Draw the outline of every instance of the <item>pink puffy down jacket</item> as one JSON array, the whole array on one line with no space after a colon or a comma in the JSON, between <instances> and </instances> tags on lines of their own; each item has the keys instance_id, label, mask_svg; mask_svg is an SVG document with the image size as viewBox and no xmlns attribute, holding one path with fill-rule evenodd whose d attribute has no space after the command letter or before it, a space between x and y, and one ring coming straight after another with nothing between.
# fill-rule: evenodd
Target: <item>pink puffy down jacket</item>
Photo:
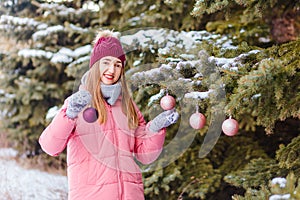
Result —
<instances>
[{"instance_id":1,"label":"pink puffy down jacket","mask_svg":"<svg viewBox=\"0 0 300 200\"><path fill-rule=\"evenodd\" d=\"M148 127L140 111L136 108L138 113L139 121L139 125L137 129L133 130L128 128L126 116L123 113L121 107L121 99L118 99L114 106L106 104L108 116L106 124L100 125L97 121L93 123L88 123L83 120L82 111L74 121L65 115L66 109L67 101L53 120L48 127L44 130L39 139L40 144L43 150L50 155L55 156L62 152L67 145L67 156L69 192L68 200L144 200L144 192L141 171L134 159L135 158L143 164L149 164L157 159L162 150L164 142L166 130L164 129L157 133L152 133L148 131Z\"/></svg>"}]
</instances>

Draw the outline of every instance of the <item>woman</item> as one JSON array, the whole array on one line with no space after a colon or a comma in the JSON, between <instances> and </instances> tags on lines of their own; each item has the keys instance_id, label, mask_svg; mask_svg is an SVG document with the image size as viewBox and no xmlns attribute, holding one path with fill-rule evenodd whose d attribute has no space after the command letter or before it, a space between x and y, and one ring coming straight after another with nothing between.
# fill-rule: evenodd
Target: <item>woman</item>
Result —
<instances>
[{"instance_id":1,"label":"woman","mask_svg":"<svg viewBox=\"0 0 300 200\"><path fill-rule=\"evenodd\" d=\"M135 159L144 164L149 164L156 160L162 151L166 132L165 128L174 123L178 120L178 113L173 110L163 112L147 124L138 108L131 99L126 85L124 69L126 58L120 42L110 31L101 31L96 38L90 60L90 70L83 76L79 91L67 98L63 106L53 120L41 135L39 141L43 150L50 155L55 156L59 155L67 145L67 158L69 190L68 200L144 200L144 194L141 171L133 159ZM88 110L87 108L92 106L98 111L97 120L93 121L89 121L86 117Z\"/></svg>"}]
</instances>

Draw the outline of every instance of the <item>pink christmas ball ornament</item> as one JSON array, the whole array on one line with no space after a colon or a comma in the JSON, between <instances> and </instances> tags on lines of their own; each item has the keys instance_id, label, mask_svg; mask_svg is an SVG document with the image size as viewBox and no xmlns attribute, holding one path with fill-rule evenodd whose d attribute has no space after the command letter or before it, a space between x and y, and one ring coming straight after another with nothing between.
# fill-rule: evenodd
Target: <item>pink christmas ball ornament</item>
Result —
<instances>
[{"instance_id":1,"label":"pink christmas ball ornament","mask_svg":"<svg viewBox=\"0 0 300 200\"><path fill-rule=\"evenodd\" d=\"M91 107L88 108L83 111L83 117L86 122L91 123L95 122L98 118L98 113L96 109Z\"/></svg>"},{"instance_id":2,"label":"pink christmas ball ornament","mask_svg":"<svg viewBox=\"0 0 300 200\"><path fill-rule=\"evenodd\" d=\"M162 98L161 97L160 104L161 108L164 110L170 110L174 108L176 103L175 99L173 99L175 98L171 96L167 94L167 95Z\"/></svg>"},{"instance_id":3,"label":"pink christmas ball ornament","mask_svg":"<svg viewBox=\"0 0 300 200\"><path fill-rule=\"evenodd\" d=\"M202 113L197 112L193 114L192 114L189 120L190 126L195 129L200 129L204 127L206 122L206 118L205 117Z\"/></svg>"},{"instance_id":4,"label":"pink christmas ball ornament","mask_svg":"<svg viewBox=\"0 0 300 200\"><path fill-rule=\"evenodd\" d=\"M237 121L235 119L229 118L224 121L222 125L222 129L225 135L229 136L233 136L237 134L238 133L239 125Z\"/></svg>"}]
</instances>

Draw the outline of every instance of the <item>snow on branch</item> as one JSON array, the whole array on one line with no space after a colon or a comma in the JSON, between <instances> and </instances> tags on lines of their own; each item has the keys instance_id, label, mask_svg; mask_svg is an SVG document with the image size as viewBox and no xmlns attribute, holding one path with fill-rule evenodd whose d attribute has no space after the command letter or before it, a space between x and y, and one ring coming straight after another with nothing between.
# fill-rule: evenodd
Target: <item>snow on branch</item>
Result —
<instances>
[{"instance_id":1,"label":"snow on branch","mask_svg":"<svg viewBox=\"0 0 300 200\"><path fill-rule=\"evenodd\" d=\"M52 33L54 33L64 31L64 27L61 25L57 25L55 26L47 27L46 29L35 32L32 36L33 40L36 41L40 39L42 39L47 36L51 34Z\"/></svg>"},{"instance_id":2,"label":"snow on branch","mask_svg":"<svg viewBox=\"0 0 300 200\"><path fill-rule=\"evenodd\" d=\"M215 62L217 66L222 68L234 71L238 71L239 66L242 66L243 62L248 56L252 54L256 54L260 52L260 50L252 50L247 53L241 54L239 56L232 58L219 58L212 56L207 59L211 62Z\"/></svg>"},{"instance_id":3,"label":"snow on branch","mask_svg":"<svg viewBox=\"0 0 300 200\"><path fill-rule=\"evenodd\" d=\"M81 62L82 62L90 58L87 56L90 52L92 48L92 46L91 45L87 45L78 48L74 50L68 49L70 48L63 47L57 52L55 53L47 51L36 49L23 49L18 52L18 56L22 56L26 58L45 58L50 60L50 62L55 63L70 63L75 59L73 58L78 58L76 63Z\"/></svg>"},{"instance_id":4,"label":"snow on branch","mask_svg":"<svg viewBox=\"0 0 300 200\"><path fill-rule=\"evenodd\" d=\"M87 32L90 31L86 28L84 28L74 25L74 24L70 24L69 27L75 31L85 33L83 32Z\"/></svg>"},{"instance_id":5,"label":"snow on branch","mask_svg":"<svg viewBox=\"0 0 300 200\"><path fill-rule=\"evenodd\" d=\"M209 98L209 94L214 90L208 90L210 91L200 92L190 92L185 94L184 97L185 98L201 99L204 99Z\"/></svg>"},{"instance_id":6,"label":"snow on branch","mask_svg":"<svg viewBox=\"0 0 300 200\"><path fill-rule=\"evenodd\" d=\"M193 34L188 34L185 32L180 32L172 30L165 29L159 28L161 29L156 29L140 30L134 34L126 35L121 36L120 39L124 46L127 52L131 51L131 49L135 50L134 48L138 49L142 48L143 49L148 49L153 52L155 49L160 49L161 52L167 52L174 47L183 49L187 51L195 47L195 40L192 36ZM194 34L197 38L199 35ZM162 50L165 49L165 51Z\"/></svg>"},{"instance_id":7,"label":"snow on branch","mask_svg":"<svg viewBox=\"0 0 300 200\"><path fill-rule=\"evenodd\" d=\"M172 75L172 67L166 64L162 64L160 67L151 69L150 70L138 72L134 74L131 77L132 82L137 85L155 83L160 83L174 78Z\"/></svg>"},{"instance_id":8,"label":"snow on branch","mask_svg":"<svg viewBox=\"0 0 300 200\"><path fill-rule=\"evenodd\" d=\"M83 12L86 12L86 10L81 8L82 9L76 9L69 7L67 7L64 5L59 4L55 3L50 3L52 4L46 3L41 3L43 4L39 4L40 10L39 8L39 12L43 12L44 10L44 15L56 15L63 16L76 15L81 16Z\"/></svg>"},{"instance_id":9,"label":"snow on branch","mask_svg":"<svg viewBox=\"0 0 300 200\"><path fill-rule=\"evenodd\" d=\"M148 106L150 106L155 102L162 98L165 94L165 89L160 89L160 92L156 94L151 96L148 103Z\"/></svg>"},{"instance_id":10,"label":"snow on branch","mask_svg":"<svg viewBox=\"0 0 300 200\"><path fill-rule=\"evenodd\" d=\"M31 18L23 18L6 15L1 15L0 20L0 30L3 29L1 30L13 29L14 31L19 30L21 30L25 28L35 28L39 29L46 28L47 26L47 24L39 22Z\"/></svg>"},{"instance_id":11,"label":"snow on branch","mask_svg":"<svg viewBox=\"0 0 300 200\"><path fill-rule=\"evenodd\" d=\"M34 57L43 58L43 57L49 59L53 56L53 53L52 52L48 52L43 50L31 49L23 49L18 52L18 56L22 56L26 58Z\"/></svg>"}]
</instances>

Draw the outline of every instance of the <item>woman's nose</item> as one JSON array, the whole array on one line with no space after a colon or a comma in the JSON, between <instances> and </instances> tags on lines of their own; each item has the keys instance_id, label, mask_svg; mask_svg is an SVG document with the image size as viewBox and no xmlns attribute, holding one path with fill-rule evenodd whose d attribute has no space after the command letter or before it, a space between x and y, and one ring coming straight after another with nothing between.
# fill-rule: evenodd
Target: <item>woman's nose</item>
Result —
<instances>
[{"instance_id":1,"label":"woman's nose","mask_svg":"<svg viewBox=\"0 0 300 200\"><path fill-rule=\"evenodd\" d=\"M113 73L115 70L114 64L110 64L108 69L110 73L111 71Z\"/></svg>"}]
</instances>

